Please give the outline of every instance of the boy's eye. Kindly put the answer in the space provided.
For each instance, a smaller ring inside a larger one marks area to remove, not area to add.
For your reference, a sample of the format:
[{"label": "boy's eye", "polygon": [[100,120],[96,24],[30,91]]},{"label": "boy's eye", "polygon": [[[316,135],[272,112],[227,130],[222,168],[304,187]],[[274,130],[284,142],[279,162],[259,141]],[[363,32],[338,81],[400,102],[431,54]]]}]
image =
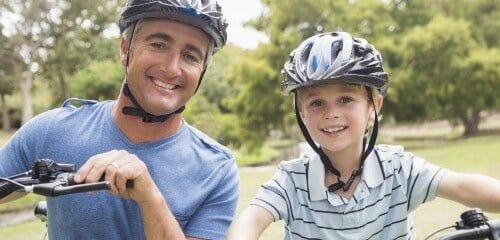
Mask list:
[{"label": "boy's eye", "polygon": [[353,99],[349,97],[341,97],[339,101],[339,102],[344,104],[349,103],[353,101]]},{"label": "boy's eye", "polygon": [[313,101],[309,104],[313,107],[319,107],[323,106],[324,103],[323,102],[319,100],[314,100],[316,101]]}]

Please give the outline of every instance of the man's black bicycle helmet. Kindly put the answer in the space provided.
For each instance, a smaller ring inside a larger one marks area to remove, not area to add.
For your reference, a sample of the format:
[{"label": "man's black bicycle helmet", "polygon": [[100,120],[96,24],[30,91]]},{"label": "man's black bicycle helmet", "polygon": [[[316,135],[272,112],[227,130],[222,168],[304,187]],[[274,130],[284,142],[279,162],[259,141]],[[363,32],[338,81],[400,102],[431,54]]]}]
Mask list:
[{"label": "man's black bicycle helmet", "polygon": [[285,94],[295,94],[295,108],[297,121],[306,140],[319,155],[326,169],[337,176],[338,182],[329,187],[329,191],[335,191],[341,188],[346,192],[355,178],[362,173],[363,165],[364,161],[373,149],[377,137],[378,129],[378,117],[375,110],[376,117],[368,146],[365,146],[368,136],[364,138],[363,150],[359,169],[354,171],[348,181],[344,183],[340,178],[340,172],[333,166],[324,152],[313,140],[307,130],[300,116],[296,94],[297,89],[309,86],[330,83],[334,83],[353,84],[365,86],[370,99],[374,105],[373,97],[370,88],[374,88],[378,90],[382,96],[386,95],[389,84],[388,75],[384,70],[382,63],[382,58],[379,52],[365,40],[361,38],[353,38],[349,33],[343,32],[329,32],[316,35],[307,39],[296,49],[291,52],[289,60],[284,65],[282,72],[284,78],[282,85]]},{"label": "man's black bicycle helmet", "polygon": [[119,27],[122,34],[127,28],[141,19],[148,18],[164,18],[194,26],[202,30],[214,40],[214,53],[225,45],[227,38],[227,23],[223,17],[220,5],[214,0],[128,0],[125,7],[122,10],[119,22]]}]

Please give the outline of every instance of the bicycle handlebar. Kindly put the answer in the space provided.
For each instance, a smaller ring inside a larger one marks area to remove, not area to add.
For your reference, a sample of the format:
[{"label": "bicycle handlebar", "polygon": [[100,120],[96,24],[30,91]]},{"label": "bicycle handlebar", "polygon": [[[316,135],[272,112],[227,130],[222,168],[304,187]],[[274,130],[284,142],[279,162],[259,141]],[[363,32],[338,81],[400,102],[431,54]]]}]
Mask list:
[{"label": "bicycle handlebar", "polygon": [[[40,159],[34,162],[32,169],[30,171],[7,178],[1,179],[6,182],[0,185],[0,199],[5,197],[16,191],[31,192],[40,195],[53,197],[70,194],[84,192],[104,190],[110,190],[110,184],[108,181],[104,181],[104,175],[97,183],[87,183],[77,184],[74,180],[76,169],[74,164],[59,164],[49,159]],[[133,187],[133,183],[130,179],[126,184],[127,188]]]},{"label": "bicycle handlebar", "polygon": [[[467,211],[461,214],[461,220],[459,221],[453,226],[457,231],[445,234],[438,238],[438,240],[462,240],[481,239],[500,240],[500,220],[494,220],[488,221],[488,218],[484,215],[480,209],[475,208]],[[425,239],[429,239],[433,235],[441,231],[441,230],[430,235]]]}]

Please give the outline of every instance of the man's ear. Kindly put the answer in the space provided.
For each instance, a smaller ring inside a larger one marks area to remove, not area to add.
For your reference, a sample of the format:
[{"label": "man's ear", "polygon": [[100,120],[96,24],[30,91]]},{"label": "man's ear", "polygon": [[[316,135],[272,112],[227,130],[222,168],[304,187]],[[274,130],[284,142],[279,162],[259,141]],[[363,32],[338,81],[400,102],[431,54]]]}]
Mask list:
[{"label": "man's ear", "polygon": [[122,65],[122,66],[126,67],[127,61],[128,54],[127,56],[128,50],[128,44],[126,40],[122,37],[121,39],[120,46],[120,61]]}]

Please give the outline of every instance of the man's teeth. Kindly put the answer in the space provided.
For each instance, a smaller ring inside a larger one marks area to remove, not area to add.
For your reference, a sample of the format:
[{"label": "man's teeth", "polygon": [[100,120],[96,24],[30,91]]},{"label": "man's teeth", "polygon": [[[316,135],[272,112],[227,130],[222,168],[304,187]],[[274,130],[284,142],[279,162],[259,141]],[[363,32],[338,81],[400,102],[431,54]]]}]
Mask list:
[{"label": "man's teeth", "polygon": [[330,128],[321,129],[324,131],[329,133],[338,132],[343,130],[347,128],[346,126],[342,127],[338,127]]},{"label": "man's teeth", "polygon": [[156,79],[153,79],[154,84],[162,88],[169,90],[174,90],[176,87],[176,85],[170,84],[168,84]]}]

